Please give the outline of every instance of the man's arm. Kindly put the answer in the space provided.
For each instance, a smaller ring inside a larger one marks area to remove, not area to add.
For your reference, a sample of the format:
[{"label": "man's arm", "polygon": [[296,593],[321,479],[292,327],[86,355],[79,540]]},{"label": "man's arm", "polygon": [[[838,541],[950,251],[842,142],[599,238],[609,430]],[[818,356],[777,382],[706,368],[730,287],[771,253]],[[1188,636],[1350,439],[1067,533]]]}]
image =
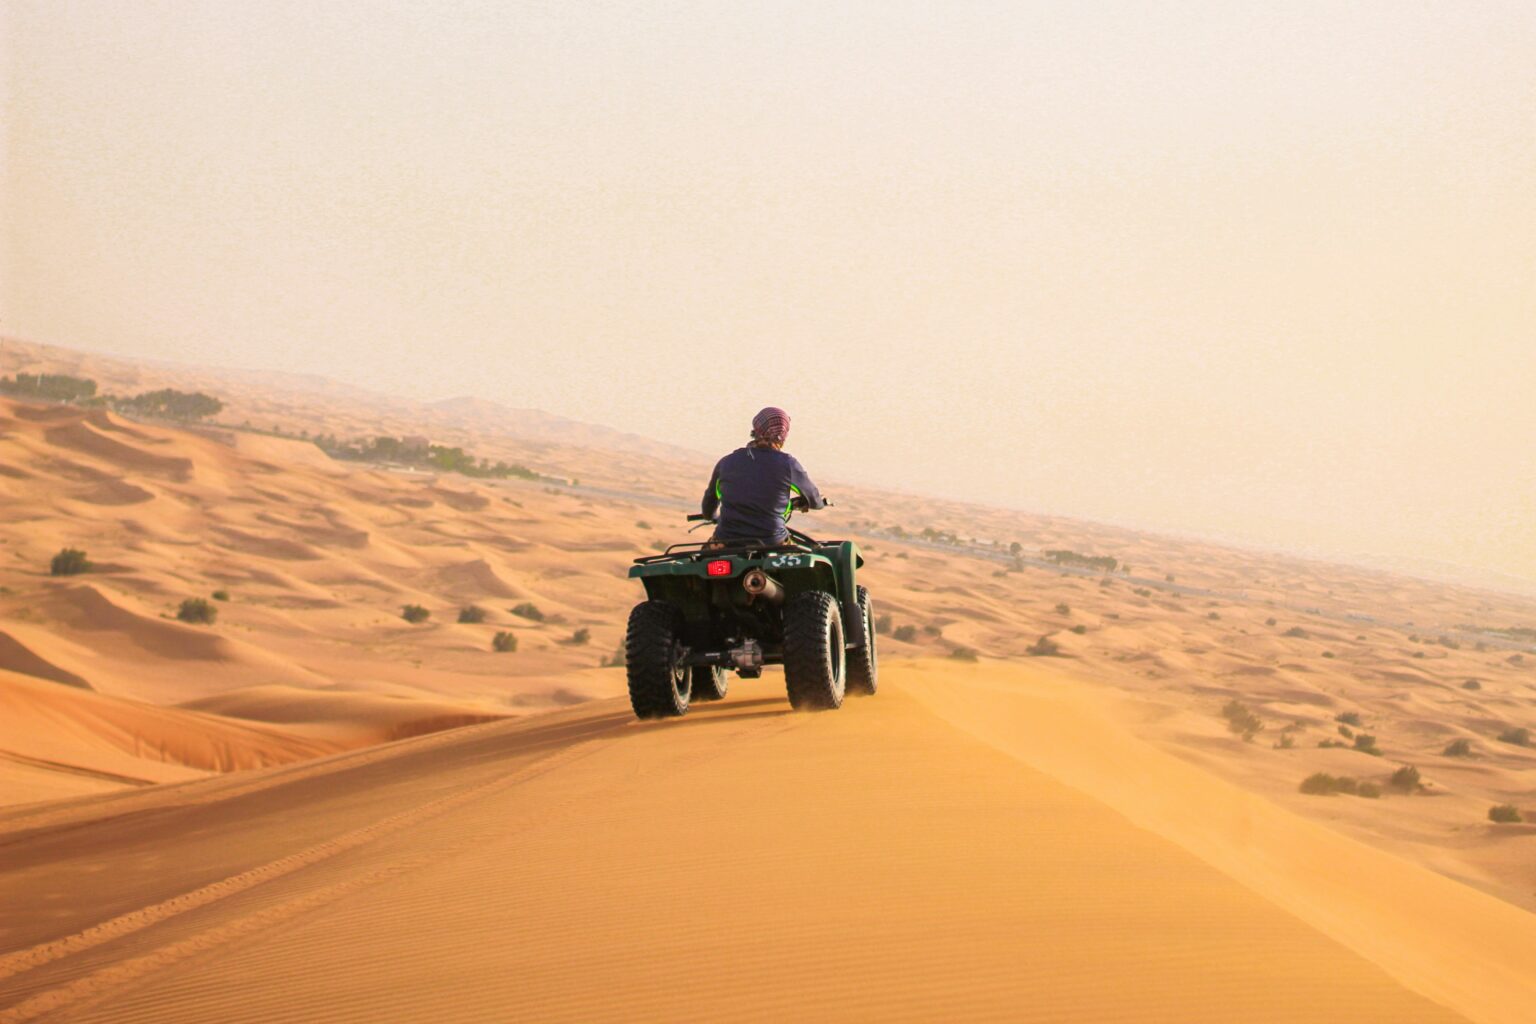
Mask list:
[{"label": "man's arm", "polygon": [[717,463],[713,471],[701,503],[701,511],[704,516],[712,520],[716,519],[721,497],[720,478],[721,463]]},{"label": "man's arm", "polygon": [[792,459],[790,470],[790,481],[793,492],[803,500],[807,509],[820,509],[825,507],[826,503],[820,492],[803,467],[797,460]]}]

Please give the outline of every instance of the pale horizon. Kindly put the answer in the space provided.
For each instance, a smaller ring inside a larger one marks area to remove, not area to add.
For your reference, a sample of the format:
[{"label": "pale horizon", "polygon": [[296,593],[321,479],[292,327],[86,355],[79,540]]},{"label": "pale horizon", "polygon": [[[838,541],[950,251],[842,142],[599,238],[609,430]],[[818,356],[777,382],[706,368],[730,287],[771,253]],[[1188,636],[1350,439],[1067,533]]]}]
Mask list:
[{"label": "pale horizon", "polygon": [[1124,4],[1061,12],[977,4],[943,12],[868,4],[719,11],[705,5],[563,9],[465,4],[404,9],[280,4],[249,11],[209,5],[0,4],[3,232],[0,248],[0,333],[72,348],[203,365],[313,373],[411,399],[471,395],[594,422],[707,452],[735,446],[756,406],[782,404],[795,417],[790,446],[817,476],[1338,558],[1432,561],[1531,579],[1536,569],[1536,108],[1536,12],[1522,5],[1371,5],[1305,13],[1213,4],[1170,11]]}]

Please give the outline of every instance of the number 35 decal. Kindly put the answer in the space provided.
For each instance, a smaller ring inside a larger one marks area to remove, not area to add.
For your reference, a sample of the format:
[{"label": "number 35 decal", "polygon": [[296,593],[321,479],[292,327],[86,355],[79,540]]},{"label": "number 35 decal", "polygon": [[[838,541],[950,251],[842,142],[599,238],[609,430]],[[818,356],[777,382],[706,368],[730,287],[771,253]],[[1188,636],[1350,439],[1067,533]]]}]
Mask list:
[{"label": "number 35 decal", "polygon": [[802,566],[803,562],[802,556],[796,555],[780,555],[771,557],[768,563],[770,568],[794,568]]}]

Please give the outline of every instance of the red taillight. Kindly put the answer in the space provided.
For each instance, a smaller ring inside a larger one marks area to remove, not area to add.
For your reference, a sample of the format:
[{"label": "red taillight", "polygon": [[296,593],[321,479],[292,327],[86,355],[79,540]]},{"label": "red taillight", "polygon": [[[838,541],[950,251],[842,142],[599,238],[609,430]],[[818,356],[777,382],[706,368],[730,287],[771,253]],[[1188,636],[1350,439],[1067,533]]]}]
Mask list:
[{"label": "red taillight", "polygon": [[709,562],[707,568],[708,575],[713,576],[726,576],[731,574],[732,570],[732,564],[730,560],[723,559]]}]

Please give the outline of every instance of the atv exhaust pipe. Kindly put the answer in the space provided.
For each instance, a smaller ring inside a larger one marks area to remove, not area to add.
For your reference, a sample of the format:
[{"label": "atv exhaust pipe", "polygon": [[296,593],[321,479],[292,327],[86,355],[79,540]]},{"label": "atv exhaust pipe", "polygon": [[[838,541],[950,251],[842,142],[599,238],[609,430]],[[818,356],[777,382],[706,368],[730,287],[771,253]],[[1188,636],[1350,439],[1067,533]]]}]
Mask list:
[{"label": "atv exhaust pipe", "polygon": [[754,568],[745,573],[742,579],[742,585],[745,591],[755,599],[760,598],[772,604],[777,605],[782,603],[785,597],[785,591],[779,583],[768,576],[760,569]]}]

